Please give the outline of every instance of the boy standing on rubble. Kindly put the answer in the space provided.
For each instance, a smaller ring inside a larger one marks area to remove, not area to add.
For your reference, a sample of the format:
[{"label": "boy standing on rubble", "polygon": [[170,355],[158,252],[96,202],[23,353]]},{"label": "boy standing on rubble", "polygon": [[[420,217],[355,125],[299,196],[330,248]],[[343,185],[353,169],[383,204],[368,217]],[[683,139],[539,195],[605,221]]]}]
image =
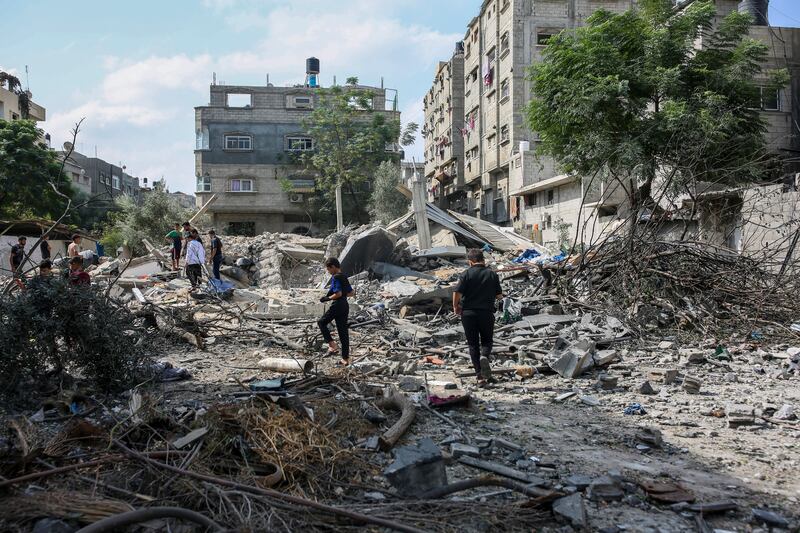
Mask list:
[{"label": "boy standing on rubble", "polygon": [[328,354],[337,353],[337,346],[328,328],[330,322],[335,321],[341,347],[341,365],[345,366],[349,365],[349,337],[348,322],[349,308],[347,297],[353,295],[353,290],[346,276],[342,273],[339,261],[335,258],[328,258],[325,263],[327,272],[331,275],[330,288],[326,296],[321,298],[320,302],[334,302],[319,320],[318,324],[323,336],[329,347]]},{"label": "boy standing on rubble", "polygon": [[212,265],[213,277],[218,280],[221,280],[220,271],[220,267],[223,259],[222,250],[222,242],[216,235],[215,231],[212,230],[208,232],[210,240],[210,257],[209,261]]},{"label": "boy standing on rubble", "polygon": [[490,358],[492,349],[496,301],[503,298],[502,289],[498,275],[486,266],[483,252],[478,249],[469,249],[468,260],[470,268],[461,274],[453,296],[453,309],[456,314],[461,316],[470,356],[480,385],[491,379]]},{"label": "boy standing on rubble", "polygon": [[171,256],[172,260],[172,268],[174,271],[178,271],[181,254],[182,244],[182,236],[180,224],[176,223],[174,225],[174,229],[165,235],[165,240],[172,242]]}]

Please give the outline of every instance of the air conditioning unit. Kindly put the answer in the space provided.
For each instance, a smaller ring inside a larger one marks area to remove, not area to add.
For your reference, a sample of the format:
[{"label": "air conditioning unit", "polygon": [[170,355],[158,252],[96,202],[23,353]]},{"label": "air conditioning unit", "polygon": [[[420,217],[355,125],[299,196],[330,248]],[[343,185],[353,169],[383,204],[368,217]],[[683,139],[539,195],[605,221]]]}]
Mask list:
[{"label": "air conditioning unit", "polygon": [[291,203],[303,203],[303,195],[301,194],[289,194],[289,199]]}]

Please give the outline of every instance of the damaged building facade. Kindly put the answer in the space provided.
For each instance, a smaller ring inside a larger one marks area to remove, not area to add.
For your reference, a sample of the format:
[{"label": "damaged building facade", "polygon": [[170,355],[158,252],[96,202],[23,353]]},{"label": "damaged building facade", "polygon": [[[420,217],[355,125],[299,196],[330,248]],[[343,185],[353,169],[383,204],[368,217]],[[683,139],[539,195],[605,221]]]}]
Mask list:
[{"label": "damaged building facade", "polygon": [[[303,122],[320,102],[320,91],[315,78],[312,86],[277,87],[272,85],[256,86],[211,85],[209,105],[195,107],[196,144],[195,157],[197,185],[196,194],[198,206],[202,206],[214,195],[214,200],[208,211],[214,227],[228,234],[253,235],[269,232],[286,232],[305,233],[315,228],[314,217],[309,213],[307,204],[309,197],[315,190],[314,175],[301,165],[298,155],[315,149],[315,140],[304,131]],[[392,119],[399,120],[399,114],[391,103],[387,109],[386,88],[359,86],[355,88],[371,92],[373,110],[390,114]]]},{"label": "damaged building facade", "polygon": [[[444,107],[444,118],[432,99],[441,92],[441,62],[425,102],[426,173],[429,189],[439,205],[505,226],[512,226],[520,233],[554,249],[570,241],[592,242],[615,227],[625,215],[628,198],[621,186],[596,182],[562,172],[550,157],[537,155],[538,135],[525,124],[525,109],[531,98],[531,82],[526,79],[528,67],[541,59],[549,38],[563,30],[581,26],[592,13],[599,9],[620,13],[635,6],[635,0],[485,0],[479,14],[469,24],[463,43],[464,98],[462,127],[459,131],[453,116],[461,111],[453,97]],[[759,105],[766,123],[768,144],[775,152],[790,155],[798,150],[798,111],[792,102],[800,81],[797,65],[799,29],[766,27],[766,14],[756,18],[750,36],[770,47],[764,71],[787,67],[791,76],[790,85],[774,92],[764,85]],[[464,204],[447,204],[447,190],[436,176],[445,162],[453,169],[463,168],[463,176],[452,176],[452,183],[462,188],[465,195]],[[718,17],[756,4],[729,0],[715,0]],[[442,122],[451,130],[445,135],[431,127]],[[450,162],[442,160],[441,153],[452,154]],[[464,146],[459,153],[455,138]]]}]

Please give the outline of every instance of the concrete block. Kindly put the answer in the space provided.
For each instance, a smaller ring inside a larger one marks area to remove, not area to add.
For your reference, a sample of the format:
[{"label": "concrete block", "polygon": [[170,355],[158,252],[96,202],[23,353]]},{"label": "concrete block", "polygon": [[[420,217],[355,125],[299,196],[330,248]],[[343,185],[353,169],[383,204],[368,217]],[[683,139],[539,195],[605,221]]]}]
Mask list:
[{"label": "concrete block", "polygon": [[430,438],[423,438],[415,445],[396,448],[394,452],[395,461],[384,470],[384,474],[391,485],[396,488],[399,494],[406,497],[419,495],[430,490],[447,484],[447,475],[443,458],[440,450]]},{"label": "concrete block", "polygon": [[577,529],[582,529],[586,527],[587,523],[587,515],[582,496],[579,492],[574,494],[561,498],[553,502],[552,510],[556,517],[564,520]]},{"label": "concrete block", "polygon": [[394,249],[398,237],[382,227],[375,227],[356,236],[351,236],[339,258],[343,272],[347,275],[352,275],[369,269],[375,261],[384,262],[388,260]]},{"label": "concrete block", "polygon": [[453,458],[458,458],[462,456],[469,456],[476,457],[480,456],[480,450],[478,447],[461,443],[455,442],[450,444],[450,448],[451,454]]}]

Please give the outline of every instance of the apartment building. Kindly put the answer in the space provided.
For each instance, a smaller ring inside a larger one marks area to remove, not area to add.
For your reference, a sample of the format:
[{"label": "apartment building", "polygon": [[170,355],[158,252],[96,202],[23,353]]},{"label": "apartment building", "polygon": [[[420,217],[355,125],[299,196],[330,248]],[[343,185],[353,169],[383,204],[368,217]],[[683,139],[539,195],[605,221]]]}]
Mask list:
[{"label": "apartment building", "polygon": [[[197,185],[197,206],[203,205],[213,194],[217,197],[208,212],[216,230],[232,234],[254,235],[266,232],[307,232],[315,224],[314,217],[309,215],[307,202],[315,190],[315,176],[298,163],[297,154],[315,149],[315,141],[303,130],[303,121],[319,103],[319,90],[314,77],[313,84],[291,87],[210,85],[210,104],[195,108],[197,143],[195,153]],[[357,86],[359,90],[370,91],[372,109],[389,115],[392,120],[399,120],[401,114],[396,111],[394,101],[387,102],[387,88]]]},{"label": "apartment building", "polygon": [[466,206],[466,194],[464,187],[464,42],[457,42],[451,60],[439,62],[431,88],[425,96],[423,102],[425,121],[422,130],[424,140],[425,158],[424,171],[430,201],[445,209],[464,210]]},{"label": "apartment building", "polygon": [[0,119],[10,121],[25,118],[38,122],[42,122],[46,120],[46,111],[44,107],[32,101],[32,95],[29,90],[26,92],[28,100],[27,116],[25,116],[25,112],[20,106],[20,96],[17,92],[9,90],[6,86],[0,85]]},{"label": "apartment building", "polygon": [[[503,225],[513,225],[523,232],[531,232],[535,226],[544,223],[548,230],[555,229],[557,217],[565,218],[572,215],[573,208],[564,206],[564,213],[556,206],[581,193],[580,185],[575,192],[575,178],[560,175],[552,161],[535,157],[537,137],[525,124],[525,108],[531,97],[531,83],[526,79],[528,67],[539,59],[548,39],[562,30],[576,27],[598,8],[620,12],[631,8],[635,0],[484,0],[478,15],[469,22],[463,42],[464,110],[461,132],[463,147],[463,181],[457,181],[455,186],[464,190],[464,203],[458,210]],[[434,133],[426,137],[426,176],[438,166]],[[436,87],[442,66],[440,62],[433,85],[426,98],[426,103],[443,91]],[[432,103],[429,113],[426,106],[426,129],[438,106]],[[541,204],[551,206],[547,213],[537,208]]]},{"label": "apartment building", "polygon": [[[478,15],[469,22],[463,43],[464,55],[463,188],[466,194],[466,213],[503,225],[513,225],[520,233],[552,246],[580,235],[583,241],[597,235],[625,209],[626,195],[620,187],[587,182],[580,177],[561,172],[550,158],[537,155],[538,135],[526,126],[525,109],[532,96],[531,84],[527,79],[529,65],[541,60],[549,38],[563,30],[581,26],[590,15],[599,9],[621,13],[635,6],[637,0],[484,0]],[[761,101],[753,104],[760,108],[768,124],[767,141],[775,151],[800,154],[797,111],[792,104],[800,84],[797,29],[793,28],[772,28],[765,25],[766,16],[763,8],[750,35],[771,47],[766,69],[788,68],[792,76],[791,86],[779,91],[763,89]],[[718,16],[722,17],[741,7],[737,0],[715,0]],[[435,154],[426,148],[426,173],[436,166]],[[427,98],[436,93],[435,82]],[[426,109],[426,127],[430,117]]]},{"label": "apartment building", "polygon": [[[103,195],[99,201],[110,200],[126,194],[137,202],[141,201],[141,192],[140,179],[127,173],[126,166],[121,164],[117,165],[96,157],[92,157],[73,151],[65,164],[65,170],[72,181],[74,186],[93,196]],[[57,152],[60,159],[64,158],[66,152]]]}]

